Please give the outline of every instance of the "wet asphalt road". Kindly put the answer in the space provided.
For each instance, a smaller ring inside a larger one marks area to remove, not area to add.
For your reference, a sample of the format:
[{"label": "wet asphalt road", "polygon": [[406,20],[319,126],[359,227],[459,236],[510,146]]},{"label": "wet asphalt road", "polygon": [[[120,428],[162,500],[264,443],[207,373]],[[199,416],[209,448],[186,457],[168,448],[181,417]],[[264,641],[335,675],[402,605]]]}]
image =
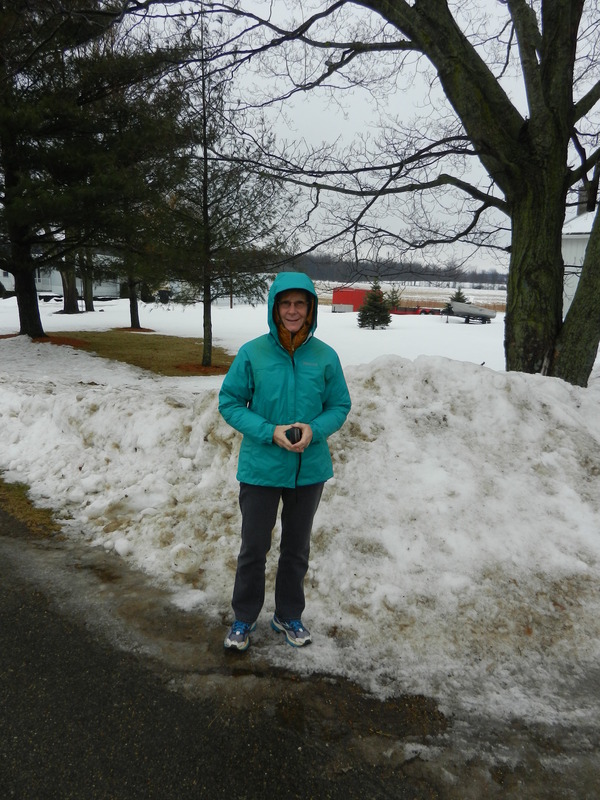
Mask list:
[{"label": "wet asphalt road", "polygon": [[282,730],[273,720],[253,711],[225,711],[209,700],[189,700],[166,688],[160,676],[145,669],[136,656],[119,652],[96,640],[86,629],[57,613],[43,593],[21,585],[15,575],[3,576],[1,592],[0,676],[2,748],[0,785],[2,798],[165,798],[368,797],[388,796],[380,776],[374,771],[338,776],[334,782],[327,779],[327,753],[292,729]]},{"label": "wet asphalt road", "polygon": [[[0,511],[0,797],[23,800],[169,799],[218,798],[433,798],[439,795],[422,781],[395,776],[390,787],[391,771],[350,760],[342,765],[337,752],[343,734],[334,723],[325,737],[313,737],[306,703],[289,678],[264,678],[257,691],[247,691],[248,672],[239,654],[228,654],[217,670],[219,681],[241,682],[240,691],[222,690],[219,683],[201,697],[172,689],[173,669],[157,663],[146,651],[130,652],[131,641],[123,649],[67,604],[58,587],[38,573],[50,555],[42,545],[29,542],[26,530]],[[57,571],[55,558],[49,571]],[[316,685],[313,700],[321,691]]]},{"label": "wet asphalt road", "polygon": [[431,698],[407,696],[382,703],[353,685],[324,675],[308,680],[273,668],[262,660],[257,647],[244,654],[225,653],[221,644],[226,628],[177,610],[162,591],[113,555],[58,538],[38,538],[0,509],[0,799],[31,800],[186,800],[190,798],[360,800],[481,800],[597,800],[600,796],[600,764],[598,730],[576,732],[483,720],[445,718]]}]

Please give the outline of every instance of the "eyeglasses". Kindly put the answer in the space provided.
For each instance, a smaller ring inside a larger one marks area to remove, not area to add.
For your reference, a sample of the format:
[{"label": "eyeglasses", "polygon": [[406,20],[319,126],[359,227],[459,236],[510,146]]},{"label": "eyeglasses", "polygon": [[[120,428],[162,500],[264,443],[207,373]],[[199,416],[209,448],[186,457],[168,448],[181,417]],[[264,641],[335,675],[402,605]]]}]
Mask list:
[{"label": "eyeglasses", "polygon": [[282,309],[286,311],[291,310],[293,307],[299,311],[303,311],[308,308],[308,304],[305,300],[295,301],[283,300],[278,302],[278,306]]}]

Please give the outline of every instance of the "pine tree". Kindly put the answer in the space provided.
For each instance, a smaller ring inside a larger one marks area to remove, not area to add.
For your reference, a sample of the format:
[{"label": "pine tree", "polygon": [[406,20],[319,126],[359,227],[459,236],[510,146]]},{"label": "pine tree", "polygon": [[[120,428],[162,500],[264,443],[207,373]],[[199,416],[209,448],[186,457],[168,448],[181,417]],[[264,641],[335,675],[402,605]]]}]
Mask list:
[{"label": "pine tree", "polygon": [[458,287],[446,303],[446,305],[442,313],[452,314],[452,302],[467,303],[468,299],[462,291],[461,287]]},{"label": "pine tree", "polygon": [[458,287],[454,293],[450,298],[450,302],[454,301],[455,302],[459,302],[464,303],[469,302],[467,298],[464,294],[461,287]]},{"label": "pine tree", "polygon": [[375,281],[367,294],[363,303],[358,312],[358,325],[362,328],[385,328],[391,323],[391,317],[386,299],[382,291],[378,281]]},{"label": "pine tree", "polygon": [[400,307],[402,292],[396,285],[393,285],[391,289],[385,294],[386,300],[389,310],[396,309]]},{"label": "pine tree", "polygon": [[62,265],[72,278],[76,254],[82,247],[101,248],[129,245],[122,234],[139,231],[139,218],[146,219],[150,200],[166,196],[160,174],[174,162],[174,124],[180,109],[176,102],[157,106],[165,95],[180,102],[176,89],[169,95],[169,76],[180,51],[145,48],[133,37],[118,36],[120,50],[111,56],[101,44],[116,35],[116,22],[123,14],[116,5],[90,0],[84,14],[76,0],[25,4],[10,0],[0,7],[0,178],[3,188],[0,198],[0,267],[13,274],[20,321],[20,333],[35,337],[44,337],[35,282],[35,270]]}]

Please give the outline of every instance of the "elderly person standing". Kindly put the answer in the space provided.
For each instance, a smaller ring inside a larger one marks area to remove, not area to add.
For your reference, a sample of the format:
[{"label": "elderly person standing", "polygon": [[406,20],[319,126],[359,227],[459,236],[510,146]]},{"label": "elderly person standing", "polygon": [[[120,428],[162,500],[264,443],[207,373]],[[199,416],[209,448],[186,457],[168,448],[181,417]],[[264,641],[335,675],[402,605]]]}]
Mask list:
[{"label": "elderly person standing", "polygon": [[311,643],[311,636],[301,619],[305,606],[304,579],[308,568],[312,525],[325,481],[334,475],[327,438],[342,426],[350,409],[351,401],[338,356],[332,348],[316,338],[318,300],[313,283],[305,274],[285,272],[278,275],[271,287],[268,300],[268,322],[269,332],[243,345],[224,380],[219,397],[219,409],[226,422],[243,434],[237,474],[240,485],[239,500],[242,517],[241,543],[232,600],[235,619],[224,642],[225,649],[243,651],[250,645],[249,635],[254,629],[265,598],[265,566],[280,502],[282,506],[280,551],[275,588],[275,612],[271,622],[273,630],[284,633],[288,644],[298,647]]}]

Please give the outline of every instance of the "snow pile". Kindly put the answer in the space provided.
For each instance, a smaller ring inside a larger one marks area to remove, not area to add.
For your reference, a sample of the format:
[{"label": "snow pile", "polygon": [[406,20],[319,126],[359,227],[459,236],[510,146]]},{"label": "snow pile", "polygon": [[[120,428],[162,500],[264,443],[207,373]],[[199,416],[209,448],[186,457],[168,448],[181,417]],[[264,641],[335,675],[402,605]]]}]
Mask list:
[{"label": "snow pile", "polygon": [[[314,529],[305,618],[316,645],[298,653],[269,634],[277,541],[269,558],[267,601],[252,645],[274,662],[305,672],[321,671],[348,676],[382,695],[415,691],[438,697],[445,705],[541,720],[594,718],[600,703],[582,691],[578,702],[565,688],[566,675],[571,684],[600,658],[600,604],[596,587],[600,576],[600,389],[596,379],[586,391],[556,380],[499,371],[434,355],[407,358],[385,351],[418,348],[419,337],[432,342],[436,330],[442,353],[449,340],[465,342],[465,357],[501,350],[502,325],[469,326],[420,317],[395,320],[390,331],[359,331],[355,314],[322,314],[325,336],[341,353],[354,406],[345,427],[330,439],[336,477],[327,484]],[[37,344],[21,338],[0,340],[0,466],[7,479],[28,482],[34,502],[53,508],[69,534],[110,550],[173,588],[173,600],[181,609],[198,608],[218,624],[228,622],[240,526],[235,471],[239,438],[217,414],[218,379],[163,379],[68,348]],[[264,330],[264,308],[240,310],[235,318],[240,330],[216,323],[217,338],[239,343]],[[186,315],[172,311],[160,332],[173,332]]]}]

